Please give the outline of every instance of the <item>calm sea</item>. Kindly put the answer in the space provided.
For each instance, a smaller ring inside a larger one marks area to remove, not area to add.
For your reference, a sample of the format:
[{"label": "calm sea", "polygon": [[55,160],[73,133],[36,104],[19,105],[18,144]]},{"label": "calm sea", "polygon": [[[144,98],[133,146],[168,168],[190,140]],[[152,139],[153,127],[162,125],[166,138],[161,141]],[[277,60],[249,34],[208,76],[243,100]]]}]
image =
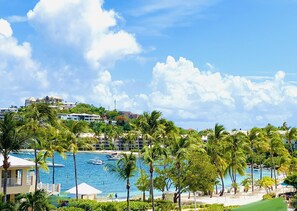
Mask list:
[{"label": "calm sea", "polygon": [[[79,152],[77,155],[77,168],[78,184],[85,182],[86,183],[102,191],[101,196],[106,196],[117,193],[118,198],[126,198],[126,181],[120,180],[116,175],[109,172],[105,170],[104,165],[93,165],[86,162],[91,159],[98,158],[102,160],[106,163],[114,163],[117,161],[109,161],[106,154],[90,153]],[[66,156],[66,159],[64,159],[56,153],[55,158],[55,163],[66,165],[63,167],[55,167],[55,183],[61,183],[61,192],[65,191],[75,186],[74,173],[73,156]],[[141,197],[141,192],[136,188],[134,184],[139,176],[138,171],[130,181],[131,185],[130,194],[132,196],[137,196]],[[41,182],[44,184],[48,183],[51,184],[52,182],[52,167],[49,167],[49,172],[41,171]],[[33,158],[33,154],[14,154],[13,156],[24,158]],[[225,187],[231,186],[231,179],[227,176],[225,180]],[[270,176],[269,171],[263,171],[263,176]],[[255,179],[259,179],[259,171],[255,171]],[[238,176],[238,183],[240,183],[244,177]],[[141,167],[147,169],[147,168],[143,163]],[[156,191],[155,195],[160,195],[160,192]],[[247,174],[251,172],[247,169]],[[138,162],[137,162],[139,167],[139,160]]]}]

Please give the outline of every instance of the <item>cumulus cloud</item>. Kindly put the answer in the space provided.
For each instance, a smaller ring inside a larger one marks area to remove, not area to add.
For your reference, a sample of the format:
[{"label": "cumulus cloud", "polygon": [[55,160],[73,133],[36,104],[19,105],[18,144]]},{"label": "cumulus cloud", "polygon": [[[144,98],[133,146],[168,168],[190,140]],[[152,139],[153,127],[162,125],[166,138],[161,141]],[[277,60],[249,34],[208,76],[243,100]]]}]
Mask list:
[{"label": "cumulus cloud", "polygon": [[116,80],[112,80],[112,77],[109,71],[106,70],[99,73],[92,92],[92,96],[93,100],[94,100],[107,108],[114,109],[116,105],[115,104],[115,103],[119,105],[120,105],[120,109],[129,109],[134,108],[136,104],[132,98],[130,98],[128,94],[124,91],[122,91],[123,85],[124,87],[124,82],[122,81]]},{"label": "cumulus cloud", "polygon": [[122,58],[127,55],[139,53],[141,49],[134,36],[123,30],[116,30],[118,15],[114,10],[105,10],[102,8],[103,0],[44,0],[38,2],[34,8],[27,13],[28,20],[39,32],[43,33],[44,37],[59,44],[73,48],[76,48],[77,52],[81,52],[86,61],[96,68],[112,64],[115,61]]},{"label": "cumulus cloud", "polygon": [[31,47],[30,43],[26,42],[19,44],[17,39],[13,35],[13,31],[9,23],[5,19],[0,19],[0,85],[1,83],[0,90],[2,94],[1,101],[4,102],[9,99],[9,95],[10,96],[18,94],[23,93],[31,89],[39,90],[48,87],[47,73],[44,69],[40,67],[40,64],[32,59]]},{"label": "cumulus cloud", "polygon": [[159,109],[172,118],[181,122],[187,120],[206,123],[224,122],[228,127],[250,127],[261,124],[267,124],[268,122],[280,124],[287,119],[293,117],[297,113],[290,109],[297,105],[297,86],[289,83],[285,81],[285,72],[279,70],[272,79],[259,82],[255,82],[242,76],[224,75],[218,72],[202,71],[195,67],[193,62],[181,57],[177,60],[168,55],[166,62],[160,62],[156,64],[153,70],[153,78],[151,84],[153,92],[150,95],[151,108]]}]

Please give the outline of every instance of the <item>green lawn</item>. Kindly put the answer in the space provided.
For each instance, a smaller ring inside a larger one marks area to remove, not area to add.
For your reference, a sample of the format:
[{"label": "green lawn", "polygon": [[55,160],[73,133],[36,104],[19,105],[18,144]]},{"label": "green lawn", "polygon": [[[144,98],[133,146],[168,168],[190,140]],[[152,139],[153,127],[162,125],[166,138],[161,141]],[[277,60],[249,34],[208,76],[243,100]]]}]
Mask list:
[{"label": "green lawn", "polygon": [[286,211],[287,209],[286,203],[285,202],[283,198],[277,198],[269,200],[264,200],[257,202],[252,203],[242,206],[241,207],[232,209],[232,211]]}]

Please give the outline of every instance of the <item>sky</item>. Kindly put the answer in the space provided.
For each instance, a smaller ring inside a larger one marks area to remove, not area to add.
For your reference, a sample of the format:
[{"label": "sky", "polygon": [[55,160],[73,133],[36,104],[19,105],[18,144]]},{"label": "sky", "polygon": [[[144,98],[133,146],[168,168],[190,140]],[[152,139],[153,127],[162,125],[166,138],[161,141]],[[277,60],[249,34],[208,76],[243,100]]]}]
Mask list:
[{"label": "sky", "polygon": [[161,111],[164,118],[174,121],[180,127],[200,130],[213,127],[217,123],[224,125],[228,129],[249,129],[253,127],[265,127],[268,123],[280,126],[284,122],[293,127],[297,126],[297,25],[296,0],[139,0],[25,0],[0,0],[0,107],[23,106],[26,98],[33,97],[60,96],[66,101],[92,104],[96,106],[138,113],[155,110]]}]

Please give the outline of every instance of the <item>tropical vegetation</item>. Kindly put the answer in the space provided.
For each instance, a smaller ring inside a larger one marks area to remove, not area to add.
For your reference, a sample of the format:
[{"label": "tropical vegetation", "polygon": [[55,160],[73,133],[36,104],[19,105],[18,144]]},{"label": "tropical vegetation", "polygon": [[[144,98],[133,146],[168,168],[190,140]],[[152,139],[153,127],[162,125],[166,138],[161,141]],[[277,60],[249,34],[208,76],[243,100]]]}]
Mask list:
[{"label": "tropical vegetation", "polygon": [[[4,181],[3,192],[6,196],[6,182],[7,176],[5,172],[9,170],[9,153],[25,148],[34,149],[35,159],[35,171],[36,175],[35,194],[38,190],[39,176],[39,169],[46,158],[51,158],[53,163],[55,162],[55,151],[65,158],[65,152],[71,152],[74,161],[73,166],[75,178],[74,184],[77,188],[76,153],[81,149],[87,150],[100,149],[119,149],[130,150],[132,154],[126,154],[113,166],[106,166],[110,171],[114,172],[122,179],[126,181],[127,196],[126,209],[133,210],[131,205],[129,192],[131,185],[135,185],[143,194],[143,201],[145,201],[145,191],[149,190],[149,201],[153,211],[156,207],[154,189],[162,191],[164,200],[166,191],[174,190],[173,200],[178,206],[178,210],[182,209],[181,193],[190,192],[195,193],[200,192],[212,196],[215,186],[221,185],[219,195],[223,196],[225,192],[224,178],[229,175],[232,180],[233,193],[237,194],[239,190],[238,174],[245,175],[248,168],[250,173],[249,177],[240,184],[245,187],[245,191],[254,191],[254,185],[262,186],[269,192],[277,187],[277,178],[280,173],[288,177],[290,182],[297,171],[297,153],[294,148],[297,140],[297,131],[295,127],[290,127],[285,123],[279,127],[269,124],[262,128],[252,128],[248,131],[238,130],[227,131],[224,126],[218,123],[213,128],[200,131],[190,129],[186,130],[178,127],[171,121],[164,119],[160,111],[145,112],[136,118],[130,118],[115,110],[109,111],[101,107],[97,108],[93,105],[79,104],[74,108],[63,110],[63,113],[82,113],[97,114],[102,117],[102,121],[89,123],[85,121],[63,120],[57,119],[57,113],[61,112],[46,104],[41,103],[20,109],[18,113],[10,113],[5,116],[4,121],[0,121],[0,151],[3,157]],[[136,184],[130,184],[130,178],[135,175],[137,171],[141,172]],[[270,177],[262,177],[262,171],[264,167],[270,169]],[[254,175],[255,168],[260,170],[260,180],[255,182]],[[143,170],[142,165],[147,165],[148,171]],[[136,154],[142,162],[137,164]],[[55,176],[53,170],[52,181],[55,184]],[[94,134],[91,136],[84,136],[85,133]],[[6,197],[2,197],[4,203]],[[78,193],[75,198],[78,200]]]}]

